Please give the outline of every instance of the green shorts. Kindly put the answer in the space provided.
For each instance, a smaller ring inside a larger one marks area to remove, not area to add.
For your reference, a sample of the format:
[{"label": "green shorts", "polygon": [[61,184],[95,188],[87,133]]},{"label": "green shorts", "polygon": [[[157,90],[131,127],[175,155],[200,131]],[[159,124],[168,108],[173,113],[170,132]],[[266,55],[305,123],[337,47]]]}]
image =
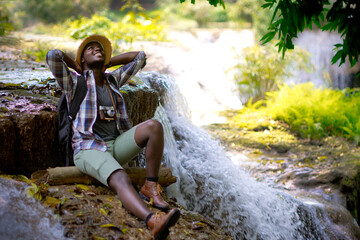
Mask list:
[{"label": "green shorts", "polygon": [[134,138],[136,126],[123,133],[114,140],[106,141],[108,151],[104,152],[97,150],[82,150],[77,153],[74,157],[74,162],[77,168],[82,172],[91,176],[95,178],[101,182],[108,187],[108,178],[114,171],[119,169],[123,169],[122,165],[126,164],[130,161],[140,152],[142,148],[137,145]]}]

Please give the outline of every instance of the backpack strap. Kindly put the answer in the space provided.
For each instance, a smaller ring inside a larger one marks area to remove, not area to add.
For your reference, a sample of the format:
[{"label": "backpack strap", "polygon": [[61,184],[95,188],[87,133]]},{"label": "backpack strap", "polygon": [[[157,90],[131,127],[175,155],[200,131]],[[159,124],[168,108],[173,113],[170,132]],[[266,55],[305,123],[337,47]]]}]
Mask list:
[{"label": "backpack strap", "polygon": [[71,140],[72,136],[72,132],[71,128],[72,128],[71,123],[75,118],[80,107],[81,102],[83,101],[88,91],[86,82],[84,76],[79,76],[78,78],[77,85],[75,91],[74,97],[71,102],[70,105],[70,109],[68,115],[68,120],[70,123],[70,128],[69,130],[71,133],[68,139],[66,146],[66,151],[65,166],[69,166],[71,161],[73,152],[72,147]]},{"label": "backpack strap", "polygon": [[81,75],[78,79],[76,88],[75,92],[74,97],[71,102],[70,106],[69,115],[70,120],[72,121],[75,119],[76,115],[79,110],[81,102],[83,101],[87,93],[87,85],[85,79],[85,77]]}]

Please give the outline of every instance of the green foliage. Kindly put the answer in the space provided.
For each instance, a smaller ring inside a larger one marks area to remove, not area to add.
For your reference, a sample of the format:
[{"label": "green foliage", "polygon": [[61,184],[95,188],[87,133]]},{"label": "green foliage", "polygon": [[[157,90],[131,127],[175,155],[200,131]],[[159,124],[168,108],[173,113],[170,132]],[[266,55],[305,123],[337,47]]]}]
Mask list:
[{"label": "green foliage", "polygon": [[198,26],[200,27],[204,27],[208,25],[209,23],[220,22],[225,22],[229,20],[229,15],[228,17],[227,11],[221,8],[215,8],[210,6],[206,3],[205,2],[201,2],[193,6],[190,4],[183,4],[178,7],[174,9],[176,13],[184,18],[191,19],[195,20]]},{"label": "green foliage", "polygon": [[0,36],[4,36],[8,34],[8,33],[14,29],[12,24],[9,22],[8,11],[6,7],[4,6],[0,6]]},{"label": "green foliage", "polygon": [[262,8],[263,0],[243,0],[241,1],[237,1],[233,4],[227,4],[227,10],[229,13],[230,19],[238,19],[250,23],[252,28],[255,29],[256,36],[262,36],[267,33],[268,24],[271,19],[272,12],[270,9],[266,9]]},{"label": "green foliage", "polygon": [[337,136],[343,136],[353,140],[358,144],[360,141],[360,92],[357,90],[352,90],[346,89],[342,91],[338,90],[316,88],[312,83],[307,83],[296,85],[291,87],[287,85],[283,84],[278,91],[267,93],[268,97],[265,101],[266,106],[265,111],[275,119],[284,121],[289,124],[292,130],[300,134],[301,137],[315,139],[319,139],[330,135]]},{"label": "green foliage", "polygon": [[90,18],[83,17],[69,23],[69,27],[70,35],[75,39],[82,39],[92,34],[102,34],[107,36],[114,44],[115,49],[119,47],[118,44],[121,44],[122,42],[131,43],[135,41],[166,41],[166,35],[163,26],[159,25],[156,18],[151,19],[142,13],[137,14],[130,10],[123,18],[120,22],[115,22],[106,17],[95,14]]},{"label": "green foliage", "polygon": [[235,69],[234,80],[238,85],[238,90],[242,99],[246,102],[249,100],[255,102],[265,98],[266,92],[273,91],[278,89],[278,85],[282,84],[287,77],[290,77],[292,72],[297,69],[301,69],[310,70],[309,59],[309,55],[306,51],[296,48],[283,59],[272,45],[263,46],[255,45],[245,49],[242,55],[244,59],[239,59],[239,63],[232,68]]},{"label": "green foliage", "polygon": [[325,31],[333,31],[337,30],[343,38],[343,42],[335,45],[336,54],[332,59],[333,64],[339,60],[342,65],[348,57],[352,67],[357,62],[360,54],[360,44],[359,40],[360,36],[359,26],[360,18],[360,7],[357,0],[337,0],[333,1],[325,0],[318,0],[314,1],[304,0],[265,0],[264,8],[274,8],[273,16],[269,28],[269,32],[261,39],[265,43],[269,41],[277,35],[279,40],[277,44],[278,48],[284,55],[287,49],[293,49],[294,47],[292,40],[297,37],[298,32],[302,32],[306,28],[311,30],[314,24],[319,28]]},{"label": "green foliage", "polygon": [[[261,36],[266,33],[268,25],[266,24],[270,21],[271,15],[271,10],[262,8],[263,0],[240,0],[228,2],[226,4],[226,9],[223,1],[197,1],[195,5],[193,1],[188,1],[194,4],[182,4],[179,6],[174,6],[174,1],[168,0],[161,2],[161,5],[172,8],[172,12],[187,19],[194,19],[199,27],[206,27],[210,25],[215,25],[212,23],[223,23],[218,25],[230,27],[254,28],[257,35]],[[214,6],[218,6],[218,3],[223,8],[213,7]],[[180,2],[185,3],[186,1],[182,1]]]},{"label": "green foliage", "polygon": [[23,21],[27,21],[36,19],[42,21],[46,23],[55,23],[62,22],[71,18],[75,18],[81,16],[90,16],[95,13],[108,9],[110,0],[76,0],[78,1],[70,0],[16,0],[17,5],[14,11],[23,13],[22,15]]},{"label": "green foliage", "polygon": [[[209,4],[215,6],[215,7],[219,4],[221,6],[225,9],[225,4],[223,0],[208,0]],[[182,3],[186,1],[187,0],[180,0],[180,3]],[[195,4],[195,0],[191,0],[191,3],[194,4]]]},{"label": "green foliage", "polygon": [[47,42],[38,41],[33,44],[27,47],[26,48],[23,52],[28,60],[29,59],[30,59],[37,62],[45,62],[46,60],[46,56],[47,52],[51,49],[54,49],[54,46]]}]

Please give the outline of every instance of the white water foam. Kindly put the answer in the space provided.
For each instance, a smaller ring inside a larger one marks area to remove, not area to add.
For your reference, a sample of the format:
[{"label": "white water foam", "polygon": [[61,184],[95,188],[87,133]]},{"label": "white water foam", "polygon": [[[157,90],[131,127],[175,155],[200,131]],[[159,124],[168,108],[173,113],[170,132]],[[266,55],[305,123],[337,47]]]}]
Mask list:
[{"label": "white water foam", "polygon": [[50,211],[45,209],[35,198],[27,198],[25,195],[26,189],[28,185],[10,180],[5,179],[0,177],[0,239],[13,240],[27,239],[50,240],[48,239],[57,240],[67,239],[64,236],[64,230],[58,219]]},{"label": "white water foam", "polygon": [[254,180],[248,173],[234,164],[227,156],[222,146],[205,132],[191,123],[184,108],[183,100],[174,82],[167,76],[151,73],[141,73],[140,78],[145,82],[152,77],[147,74],[155,75],[160,84],[164,85],[168,92],[163,101],[165,106],[157,108],[156,117],[163,123],[165,130],[165,148],[164,153],[166,165],[171,168],[174,175],[178,177],[178,181],[167,189],[168,196],[176,198],[179,203],[188,209],[199,212],[212,220],[231,233],[235,239],[264,239],[268,240],[289,239],[329,239],[316,217],[316,211],[314,207],[305,204],[291,196]]}]

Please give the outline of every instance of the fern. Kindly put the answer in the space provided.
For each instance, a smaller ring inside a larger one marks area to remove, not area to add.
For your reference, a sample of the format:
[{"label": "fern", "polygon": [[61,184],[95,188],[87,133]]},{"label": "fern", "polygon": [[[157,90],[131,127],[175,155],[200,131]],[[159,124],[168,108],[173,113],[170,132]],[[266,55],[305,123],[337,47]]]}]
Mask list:
[{"label": "fern", "polygon": [[328,135],[343,136],[359,143],[360,135],[360,123],[359,119],[360,113],[360,95],[356,92],[352,92],[348,89],[343,91],[338,90],[317,88],[311,83],[297,84],[291,87],[285,84],[280,86],[278,91],[268,93],[265,102],[266,106],[263,110],[275,119],[282,120],[289,124],[292,130],[296,132],[301,136],[307,138],[318,139]]}]

